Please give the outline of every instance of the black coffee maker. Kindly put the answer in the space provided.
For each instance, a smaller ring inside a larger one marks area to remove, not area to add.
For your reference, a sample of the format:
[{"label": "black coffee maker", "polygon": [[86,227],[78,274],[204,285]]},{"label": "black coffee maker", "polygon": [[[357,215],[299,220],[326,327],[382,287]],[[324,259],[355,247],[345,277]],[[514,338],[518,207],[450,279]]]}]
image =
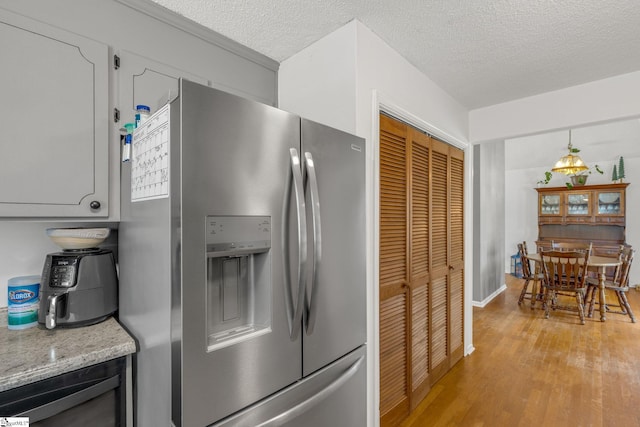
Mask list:
[{"label": "black coffee maker", "polygon": [[118,298],[117,293],[118,283],[114,257],[112,251],[97,248],[87,249],[66,249],[60,252],[47,255],[42,274],[38,322],[47,328],[83,326],[101,322],[109,317],[117,310]]}]

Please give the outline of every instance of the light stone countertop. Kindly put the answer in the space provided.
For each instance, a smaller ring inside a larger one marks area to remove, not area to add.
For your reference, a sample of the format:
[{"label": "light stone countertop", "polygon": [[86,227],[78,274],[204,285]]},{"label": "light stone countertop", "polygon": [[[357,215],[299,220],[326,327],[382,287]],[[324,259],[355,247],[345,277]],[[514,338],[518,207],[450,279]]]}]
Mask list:
[{"label": "light stone countertop", "polygon": [[85,367],[134,353],[138,350],[134,340],[113,317],[95,325],[73,328],[58,328],[51,330],[42,329],[38,326],[22,330],[9,330],[7,326],[7,308],[0,308],[0,392]]}]

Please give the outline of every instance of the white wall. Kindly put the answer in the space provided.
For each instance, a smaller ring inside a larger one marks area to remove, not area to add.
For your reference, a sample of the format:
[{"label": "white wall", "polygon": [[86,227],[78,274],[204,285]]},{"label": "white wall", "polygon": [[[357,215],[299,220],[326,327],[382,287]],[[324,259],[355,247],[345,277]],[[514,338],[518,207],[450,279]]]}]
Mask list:
[{"label": "white wall", "polygon": [[[467,148],[467,111],[445,92],[358,21],[354,20],[281,64],[279,75],[279,95],[281,108],[364,137],[367,141],[367,240],[368,368],[368,391],[369,425],[374,426],[379,424],[378,333],[378,291],[377,270],[378,225],[377,198],[378,185],[377,168],[377,154],[379,127],[378,114],[381,107],[413,125],[426,130],[462,148]],[[471,341],[471,279],[467,280],[467,308],[465,330],[465,344],[468,350],[473,348]],[[466,163],[468,167],[466,186],[470,184],[471,154],[467,149]],[[467,207],[470,212],[472,204],[468,201]],[[467,266],[471,263],[468,252]],[[471,233],[467,231],[469,242]],[[467,268],[468,275],[472,268]]]},{"label": "white wall", "polygon": [[466,148],[468,129],[468,111],[447,93],[414,67],[363,24],[355,20],[358,51],[357,62],[357,131],[369,136],[375,140],[378,136],[377,128],[373,128],[373,122],[377,114],[377,107],[371,99],[375,94],[385,102],[396,106],[427,126],[433,133],[462,148]]},{"label": "white wall", "polygon": [[566,129],[629,118],[640,117],[640,71],[589,83],[470,111],[469,116],[469,139],[474,143],[511,138],[562,129]]},{"label": "white wall", "polygon": [[474,242],[473,299],[474,305],[483,306],[504,289],[504,270],[501,263],[504,258],[505,222],[505,175],[503,171],[505,167],[505,145],[503,141],[474,145],[474,195],[475,199],[474,208]]},{"label": "white wall", "polygon": [[45,259],[47,253],[56,252],[60,250],[46,235],[46,229],[50,224],[40,224],[15,221],[0,221],[0,239],[1,243],[0,248],[0,282],[0,307],[7,307],[7,288],[8,278],[26,275],[41,275]]},{"label": "white wall", "polygon": [[[517,252],[516,243],[526,240],[529,248],[534,248],[537,237],[537,199],[536,184],[561,156],[565,154],[568,141],[568,131],[557,131],[533,136],[510,139],[506,141],[506,185],[505,203],[506,207],[505,240],[505,264],[508,272],[509,264],[509,256]],[[604,124],[584,127],[572,130],[572,138],[573,146],[581,150],[579,154],[588,166],[598,164],[605,174],[591,173],[588,179],[588,184],[600,184],[611,183],[613,165],[617,165],[621,154],[624,158],[626,182],[631,183],[627,188],[626,216],[627,220],[626,235],[627,243],[640,249],[640,185],[636,184],[640,178],[640,119],[630,119]],[[632,265],[630,284],[640,284],[640,266]],[[549,186],[563,186],[567,180],[563,174],[554,174]]]},{"label": "white wall", "polygon": [[282,63],[278,72],[279,108],[293,112],[304,117],[350,133],[356,133],[356,111],[354,107],[356,100],[356,66],[357,62],[356,47],[356,39],[354,35],[355,24],[352,22],[335,31]]},{"label": "white wall", "polygon": [[280,66],[278,80],[279,107],[303,116],[369,139],[379,137],[372,133],[374,119],[378,111],[378,105],[374,101],[374,97],[405,111],[409,121],[421,121],[433,132],[441,135],[462,148],[466,147],[468,119],[467,110],[426,76],[420,72],[359,21],[354,20],[283,62]]}]

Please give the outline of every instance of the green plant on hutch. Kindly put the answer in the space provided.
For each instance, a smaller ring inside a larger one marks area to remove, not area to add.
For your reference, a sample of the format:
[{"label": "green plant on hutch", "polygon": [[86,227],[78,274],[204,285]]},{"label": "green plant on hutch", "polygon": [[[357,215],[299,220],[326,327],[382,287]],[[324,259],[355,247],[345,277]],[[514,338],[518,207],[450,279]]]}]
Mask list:
[{"label": "green plant on hutch", "polygon": [[624,160],[622,156],[620,156],[618,168],[617,177],[616,179],[622,182],[623,178],[625,178],[625,171],[624,164]]},{"label": "green plant on hutch", "polygon": [[614,182],[618,181],[621,183],[623,182],[623,178],[625,178],[625,174],[624,161],[623,157],[621,156],[617,167],[614,163],[612,174],[612,178],[610,179]]},{"label": "green plant on hutch", "polygon": [[552,177],[552,172],[548,171],[545,171],[545,178],[542,180],[537,181],[537,184],[542,185],[547,185],[550,181]]},{"label": "green plant on hutch", "polygon": [[573,188],[574,186],[578,186],[585,185],[588,177],[594,169],[597,173],[602,174],[604,173],[602,169],[596,164],[593,167],[579,173],[570,176],[571,183],[568,182],[564,184],[569,188]]},{"label": "green plant on hutch", "polygon": [[[579,186],[586,185],[587,178],[592,172],[592,170],[600,174],[604,173],[602,169],[598,165],[594,165],[593,167],[578,174],[570,175],[570,181],[565,182],[565,186],[570,189],[575,186]],[[553,175],[551,171],[545,171],[545,178],[537,181],[538,186],[546,185],[550,182]]]}]

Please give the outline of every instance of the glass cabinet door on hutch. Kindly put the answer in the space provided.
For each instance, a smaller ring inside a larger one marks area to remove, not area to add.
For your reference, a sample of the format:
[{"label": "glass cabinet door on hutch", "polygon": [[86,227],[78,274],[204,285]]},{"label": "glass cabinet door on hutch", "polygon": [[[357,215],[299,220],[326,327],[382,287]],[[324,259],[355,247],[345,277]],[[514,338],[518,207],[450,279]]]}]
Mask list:
[{"label": "glass cabinet door on hutch", "polygon": [[538,216],[539,223],[552,224],[559,224],[563,222],[563,213],[562,202],[563,196],[561,192],[539,193]]},{"label": "glass cabinet door on hutch", "polygon": [[590,217],[592,213],[590,206],[590,196],[591,194],[588,190],[583,192],[574,192],[566,194],[566,209],[565,214],[567,221],[572,222],[576,221],[580,222],[584,222],[586,217]]},{"label": "glass cabinet door on hutch", "polygon": [[622,201],[622,193],[619,191],[601,191],[597,193],[597,215],[621,215],[624,211]]},{"label": "glass cabinet door on hutch", "polygon": [[595,219],[597,223],[624,223],[625,213],[625,194],[624,190],[618,189],[608,189],[596,191],[594,195],[595,211]]},{"label": "glass cabinet door on hutch", "polygon": [[555,194],[540,194],[539,203],[539,215],[544,216],[561,216],[561,195],[558,193]]}]

